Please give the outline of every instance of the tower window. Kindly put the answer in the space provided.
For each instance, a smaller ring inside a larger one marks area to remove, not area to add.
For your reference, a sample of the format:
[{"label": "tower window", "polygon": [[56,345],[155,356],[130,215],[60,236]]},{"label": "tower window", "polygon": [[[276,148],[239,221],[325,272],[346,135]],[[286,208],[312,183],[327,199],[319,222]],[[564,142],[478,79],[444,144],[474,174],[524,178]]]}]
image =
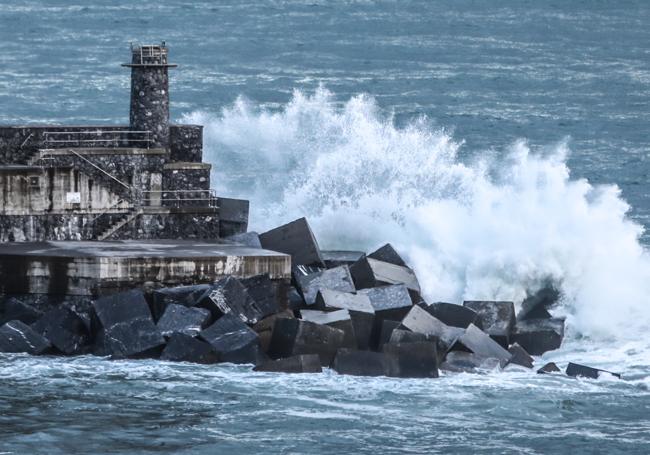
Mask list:
[{"label": "tower window", "polygon": [[40,188],[40,178],[36,176],[33,176],[29,178],[29,183],[30,187],[36,189]]}]

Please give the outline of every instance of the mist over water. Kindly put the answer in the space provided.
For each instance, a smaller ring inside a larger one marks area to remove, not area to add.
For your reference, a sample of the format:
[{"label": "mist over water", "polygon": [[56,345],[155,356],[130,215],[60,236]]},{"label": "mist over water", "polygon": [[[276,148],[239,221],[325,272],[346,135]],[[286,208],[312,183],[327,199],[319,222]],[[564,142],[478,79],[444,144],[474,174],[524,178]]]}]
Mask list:
[{"label": "mist over water", "polygon": [[185,117],[184,121],[205,125],[205,158],[214,164],[213,180],[220,194],[250,198],[252,212],[250,229],[261,231],[306,215],[324,249],[371,249],[391,241],[408,259],[419,276],[426,300],[460,302],[465,299],[498,299],[520,301],[550,280],[560,288],[564,297],[556,314],[568,317],[569,333],[598,339],[638,337],[650,327],[650,260],[639,240],[644,228],[626,216],[630,208],[615,185],[592,185],[585,179],[573,179],[567,161],[571,146],[566,140],[532,151],[523,138],[501,151],[464,151],[462,140],[422,117],[398,128],[392,116],[382,113],[372,97],[361,94],[339,103],[331,92],[322,87],[310,93],[295,91],[291,100],[279,110],[267,110],[241,98],[218,113],[196,112]]}]

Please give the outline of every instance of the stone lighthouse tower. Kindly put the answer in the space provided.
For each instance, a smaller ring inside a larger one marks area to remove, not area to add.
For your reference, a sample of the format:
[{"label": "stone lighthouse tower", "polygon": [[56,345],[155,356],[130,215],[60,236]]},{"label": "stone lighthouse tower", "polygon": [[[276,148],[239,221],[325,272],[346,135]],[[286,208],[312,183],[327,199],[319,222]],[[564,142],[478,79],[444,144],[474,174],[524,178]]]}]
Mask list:
[{"label": "stone lighthouse tower", "polygon": [[122,65],[131,69],[130,128],[134,131],[138,131],[146,134],[150,141],[150,145],[156,147],[167,147],[169,143],[169,90],[168,69],[178,65],[168,63],[168,50],[164,42],[158,45],[148,45],[132,46],[132,62]]}]

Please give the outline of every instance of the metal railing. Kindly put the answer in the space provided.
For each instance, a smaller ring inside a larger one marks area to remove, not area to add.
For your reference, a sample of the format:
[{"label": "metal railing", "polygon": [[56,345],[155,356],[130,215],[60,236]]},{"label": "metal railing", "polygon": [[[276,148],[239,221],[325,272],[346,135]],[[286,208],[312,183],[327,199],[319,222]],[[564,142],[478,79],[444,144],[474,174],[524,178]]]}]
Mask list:
[{"label": "metal railing", "polygon": [[208,189],[206,190],[171,190],[139,191],[140,196],[139,198],[141,205],[146,206],[182,207],[202,205],[212,208],[218,208],[218,201],[215,189]]},{"label": "metal railing", "polygon": [[109,145],[120,146],[145,146],[148,150],[152,142],[150,131],[114,130],[99,130],[71,131],[47,131],[43,133],[44,139],[44,144],[53,148],[75,146],[105,146]]}]

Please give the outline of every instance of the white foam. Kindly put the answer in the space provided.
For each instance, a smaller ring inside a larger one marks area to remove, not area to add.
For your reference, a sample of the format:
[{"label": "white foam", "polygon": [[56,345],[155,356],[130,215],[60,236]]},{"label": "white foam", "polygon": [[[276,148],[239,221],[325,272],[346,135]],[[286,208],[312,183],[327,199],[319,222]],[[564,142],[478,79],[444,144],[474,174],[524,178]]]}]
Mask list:
[{"label": "white foam", "polygon": [[251,198],[251,228],[261,230],[307,215],[323,248],[374,248],[389,240],[407,256],[419,277],[427,300],[461,301],[465,299],[510,299],[520,303],[526,292],[550,278],[560,285],[565,301],[559,312],[568,317],[569,332],[597,339],[636,338],[650,328],[650,260],[638,240],[643,228],[626,217],[629,208],[615,185],[596,186],[583,179],[572,179],[566,161],[569,146],[563,142],[535,152],[523,141],[500,153],[481,153],[473,160],[459,160],[462,144],[424,118],[398,129],[390,116],[383,116],[372,98],[360,94],[341,104],[323,87],[310,96],[296,90],[291,101],[279,111],[264,110],[241,98],[218,114],[197,112],[184,121],[205,124],[206,160],[214,163],[213,179],[221,194]]}]

